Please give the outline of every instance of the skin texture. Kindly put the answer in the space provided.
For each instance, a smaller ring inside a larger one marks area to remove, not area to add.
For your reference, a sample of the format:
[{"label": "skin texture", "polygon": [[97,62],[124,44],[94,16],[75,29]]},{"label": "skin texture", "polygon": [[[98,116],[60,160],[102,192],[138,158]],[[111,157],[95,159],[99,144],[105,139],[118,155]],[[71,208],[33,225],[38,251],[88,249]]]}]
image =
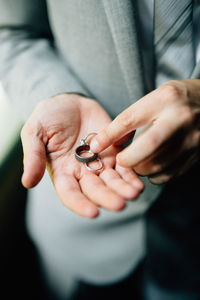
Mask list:
[{"label": "skin texture", "polygon": [[79,95],[73,94],[63,94],[52,98],[42,101],[36,108],[24,126],[21,133],[24,155],[24,172],[22,178],[23,185],[27,188],[31,188],[38,184],[42,178],[47,167],[49,173],[57,193],[64,205],[79,215],[90,218],[98,216],[100,207],[110,210],[117,211],[122,210],[126,204],[126,200],[137,198],[144,188],[144,184],[141,180],[131,168],[125,168],[116,163],[116,155],[120,150],[120,146],[109,146],[101,155],[104,167],[101,171],[94,173],[87,170],[84,164],[79,162],[75,159],[74,154],[76,147],[80,145],[80,140],[85,137],[88,133],[100,131],[112,121],[103,108],[95,101]]},{"label": "skin texture", "polygon": [[105,149],[136,129],[143,128],[142,133],[126,148],[117,155],[117,162],[124,167],[130,167],[139,174],[148,177],[151,183],[158,184],[165,183],[174,178],[183,174],[193,166],[200,162],[200,79],[189,79],[191,80],[173,81],[169,81],[145,96],[129,107],[120,114],[104,129],[96,136],[92,140],[91,145],[91,149],[97,153]]}]

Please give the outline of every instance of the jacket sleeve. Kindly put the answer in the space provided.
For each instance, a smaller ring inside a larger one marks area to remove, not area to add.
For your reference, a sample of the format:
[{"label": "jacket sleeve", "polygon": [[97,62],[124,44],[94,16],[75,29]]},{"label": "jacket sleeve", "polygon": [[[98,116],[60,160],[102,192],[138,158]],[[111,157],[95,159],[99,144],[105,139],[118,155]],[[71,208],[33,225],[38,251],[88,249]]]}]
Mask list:
[{"label": "jacket sleeve", "polygon": [[46,5],[45,0],[0,0],[0,80],[11,101],[20,113],[23,120],[26,120],[38,102],[42,100],[61,93],[78,93],[87,95],[87,92],[62,58],[55,46],[53,36],[49,25]]}]

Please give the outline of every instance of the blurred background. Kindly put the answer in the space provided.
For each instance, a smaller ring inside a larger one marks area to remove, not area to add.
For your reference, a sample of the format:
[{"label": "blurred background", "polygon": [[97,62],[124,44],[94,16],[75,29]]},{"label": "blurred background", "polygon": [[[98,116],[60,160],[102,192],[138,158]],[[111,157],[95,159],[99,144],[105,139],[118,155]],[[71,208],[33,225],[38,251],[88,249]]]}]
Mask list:
[{"label": "blurred background", "polygon": [[36,252],[32,243],[27,235],[25,227],[25,210],[27,198],[27,191],[21,186],[22,164],[22,148],[20,138],[20,131],[22,127],[22,122],[12,106],[0,82],[0,244],[0,258],[1,286],[0,299],[12,299],[17,296],[27,299],[44,299],[43,290],[41,283],[41,279],[38,270],[38,264]]}]

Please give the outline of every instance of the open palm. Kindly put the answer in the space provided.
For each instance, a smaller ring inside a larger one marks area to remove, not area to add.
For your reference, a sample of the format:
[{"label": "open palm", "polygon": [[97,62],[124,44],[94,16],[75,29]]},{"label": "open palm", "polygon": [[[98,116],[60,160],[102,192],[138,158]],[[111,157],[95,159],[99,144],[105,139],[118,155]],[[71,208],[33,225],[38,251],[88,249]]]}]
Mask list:
[{"label": "open palm", "polygon": [[103,164],[103,169],[98,172],[92,172],[88,170],[84,164],[76,160],[74,154],[76,147],[80,145],[80,140],[88,134],[92,132],[98,132],[111,122],[110,118],[103,108],[96,101],[74,94],[63,94],[44,101],[39,104],[26,123],[22,130],[22,139],[24,154],[24,172],[22,180],[25,187],[30,188],[36,185],[42,179],[46,165],[57,193],[64,205],[79,215],[92,218],[97,216],[99,212],[98,206],[111,210],[117,211],[124,208],[127,199],[135,199],[144,188],[143,183],[131,169],[122,167],[116,164],[116,155],[119,151],[119,148],[112,146],[102,152],[101,157]]}]

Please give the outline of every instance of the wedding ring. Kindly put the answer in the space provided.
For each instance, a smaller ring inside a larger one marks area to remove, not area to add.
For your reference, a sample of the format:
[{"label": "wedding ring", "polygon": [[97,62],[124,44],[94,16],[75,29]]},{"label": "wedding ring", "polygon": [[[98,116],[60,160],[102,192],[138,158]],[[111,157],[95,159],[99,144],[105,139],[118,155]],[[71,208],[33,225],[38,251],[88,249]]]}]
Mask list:
[{"label": "wedding ring", "polygon": [[81,139],[80,144],[81,145],[88,145],[88,144],[87,140],[89,136],[93,135],[97,135],[97,133],[93,132],[91,133],[90,133],[83,139]]},{"label": "wedding ring", "polygon": [[[78,161],[83,162],[87,163],[86,164],[93,161],[98,159],[98,154],[93,153],[90,149],[90,146],[88,144],[84,144],[82,145],[77,147],[75,151],[75,157]],[[82,153],[87,153],[85,152],[92,154],[91,156],[87,157],[81,156]]]},{"label": "wedding ring", "polygon": [[[96,172],[102,169],[103,167],[103,163],[100,157],[99,157],[97,153],[94,153],[90,150],[90,146],[87,141],[88,137],[92,135],[96,135],[98,133],[93,132],[91,133],[90,133],[84,138],[80,140],[80,146],[78,146],[75,150],[75,157],[78,161],[83,162],[85,163],[86,167],[89,171]],[[95,169],[95,168],[90,167],[88,164],[94,161],[96,161],[100,163],[100,167]],[[82,156],[83,153],[88,153],[92,155],[88,157],[86,157]]]},{"label": "wedding ring", "polygon": [[103,163],[101,159],[100,158],[96,158],[96,161],[100,162],[100,167],[96,169],[89,167],[88,163],[90,162],[87,162],[85,163],[86,167],[89,171],[96,172],[102,169],[103,167]]}]

